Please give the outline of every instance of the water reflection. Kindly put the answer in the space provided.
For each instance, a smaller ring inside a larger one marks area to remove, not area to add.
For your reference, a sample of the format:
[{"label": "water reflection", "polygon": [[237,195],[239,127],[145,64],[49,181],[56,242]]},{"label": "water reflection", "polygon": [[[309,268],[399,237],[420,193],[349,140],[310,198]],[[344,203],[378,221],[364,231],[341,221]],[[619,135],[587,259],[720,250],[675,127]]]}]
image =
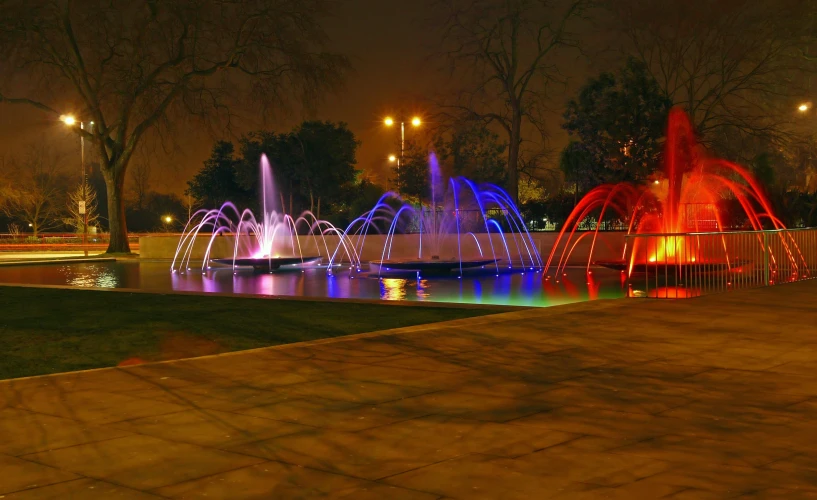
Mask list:
[{"label": "water reflection", "polygon": [[399,278],[382,278],[380,281],[380,298],[387,300],[404,300],[406,297],[406,292],[407,280]]},{"label": "water reflection", "polygon": [[[56,275],[62,275],[67,285],[85,288],[121,288],[127,286],[138,288],[138,265],[111,266],[103,263],[86,263],[78,265],[66,265],[56,266]],[[41,266],[44,268],[49,266]]]},{"label": "water reflection", "polygon": [[429,301],[537,306],[544,306],[592,299],[623,297],[627,286],[618,272],[599,268],[588,274],[583,269],[568,269],[563,277],[544,279],[541,273],[501,274],[497,277],[494,273],[467,275],[461,279],[455,276],[418,279],[414,276],[368,277],[364,275],[351,276],[348,271],[339,271],[328,277],[324,269],[257,274],[251,271],[213,270],[203,274],[193,273],[183,275],[168,272],[167,264],[159,262],[125,263],[106,263],[89,264],[43,265],[0,268],[0,283],[20,283],[66,285],[81,287],[134,288],[161,292],[172,291],[186,291],[244,294]]},{"label": "water reflection", "polygon": [[421,279],[417,281],[417,293],[416,295],[418,300],[426,300],[431,297],[430,290],[429,281],[426,279]]}]

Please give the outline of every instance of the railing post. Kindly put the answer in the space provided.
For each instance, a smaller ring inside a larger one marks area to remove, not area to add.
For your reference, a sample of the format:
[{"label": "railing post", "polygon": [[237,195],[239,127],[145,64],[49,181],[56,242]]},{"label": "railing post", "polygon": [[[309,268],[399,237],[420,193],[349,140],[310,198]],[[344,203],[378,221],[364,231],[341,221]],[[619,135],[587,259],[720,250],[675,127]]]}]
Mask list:
[{"label": "railing post", "polygon": [[763,260],[764,286],[769,286],[770,277],[769,266],[769,252],[767,240],[768,233],[764,230],[762,239],[763,243]]}]

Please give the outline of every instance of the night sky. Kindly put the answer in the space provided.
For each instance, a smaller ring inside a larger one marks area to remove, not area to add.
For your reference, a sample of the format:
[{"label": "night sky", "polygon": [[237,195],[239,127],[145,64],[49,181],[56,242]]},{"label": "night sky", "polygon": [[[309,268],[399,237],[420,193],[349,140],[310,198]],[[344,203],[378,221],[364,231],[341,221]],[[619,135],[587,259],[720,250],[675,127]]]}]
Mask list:
[{"label": "night sky", "polygon": [[[329,96],[319,109],[316,118],[347,122],[362,144],[358,152],[358,167],[366,172],[372,180],[385,185],[388,178],[386,156],[397,151],[397,130],[384,128],[382,121],[384,116],[403,110],[406,114],[423,114],[427,105],[423,101],[445,84],[447,77],[428,57],[437,35],[429,31],[424,21],[427,17],[423,2],[394,2],[378,0],[348,0],[341,3],[335,17],[326,21],[325,27],[332,41],[332,49],[350,57],[354,68],[348,78],[345,90],[336,95]],[[0,158],[20,155],[27,144],[42,141],[52,141],[53,147],[64,154],[67,162],[75,161],[79,169],[78,139],[69,133],[62,124],[41,112],[22,106],[3,106],[0,110]],[[176,131],[174,147],[168,152],[156,147],[149,160],[153,166],[153,190],[182,193],[188,179],[198,170],[209,155],[214,139],[230,137],[213,137],[208,131],[184,128]],[[278,131],[288,131],[304,117],[299,114],[287,117],[268,117],[266,128]],[[262,117],[246,111],[245,117],[236,128],[237,133],[262,128]],[[559,141],[559,116],[554,112],[555,141]],[[581,64],[573,64],[572,70],[581,72]]]}]

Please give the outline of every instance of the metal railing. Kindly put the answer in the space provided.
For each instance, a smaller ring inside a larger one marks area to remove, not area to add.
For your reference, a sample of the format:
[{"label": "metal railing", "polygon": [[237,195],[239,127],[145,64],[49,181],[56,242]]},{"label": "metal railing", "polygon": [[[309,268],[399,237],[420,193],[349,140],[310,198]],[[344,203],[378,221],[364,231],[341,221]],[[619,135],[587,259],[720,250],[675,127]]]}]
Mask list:
[{"label": "metal railing", "polygon": [[629,297],[685,298],[749,288],[753,288],[817,278],[817,228],[780,230],[666,234],[632,234],[627,236],[624,263]]},{"label": "metal railing", "polygon": [[[40,233],[36,237],[29,233],[0,233],[0,252],[84,251],[104,251],[109,243],[109,233],[103,233],[89,234],[86,243],[82,243],[82,235],[74,233]],[[139,249],[139,234],[128,234],[128,239],[132,252]]]},{"label": "metal railing", "polygon": [[[0,244],[49,244],[72,243],[81,243],[83,238],[82,233],[40,233],[35,236],[31,233],[0,233]],[[101,243],[108,243],[109,239],[109,234],[100,232],[98,233],[88,233],[87,238],[88,242]],[[139,236],[143,236],[147,234],[130,233],[128,236],[129,242],[138,242]]]}]

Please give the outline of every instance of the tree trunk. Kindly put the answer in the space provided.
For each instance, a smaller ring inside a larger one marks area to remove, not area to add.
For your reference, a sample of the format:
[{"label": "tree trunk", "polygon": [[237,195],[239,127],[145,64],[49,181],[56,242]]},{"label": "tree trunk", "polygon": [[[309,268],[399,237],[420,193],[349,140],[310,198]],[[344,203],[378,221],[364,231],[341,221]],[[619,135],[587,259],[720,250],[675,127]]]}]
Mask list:
[{"label": "tree trunk", "polygon": [[508,156],[508,191],[514,203],[518,205],[519,187],[519,174],[518,170],[519,152],[521,140],[521,115],[514,116],[510,132]]},{"label": "tree trunk", "polygon": [[109,230],[110,238],[107,253],[130,253],[127,230],[124,202],[124,193],[125,169],[119,166],[115,166],[111,168],[103,168],[102,171],[106,186],[108,206],[108,212]]}]

